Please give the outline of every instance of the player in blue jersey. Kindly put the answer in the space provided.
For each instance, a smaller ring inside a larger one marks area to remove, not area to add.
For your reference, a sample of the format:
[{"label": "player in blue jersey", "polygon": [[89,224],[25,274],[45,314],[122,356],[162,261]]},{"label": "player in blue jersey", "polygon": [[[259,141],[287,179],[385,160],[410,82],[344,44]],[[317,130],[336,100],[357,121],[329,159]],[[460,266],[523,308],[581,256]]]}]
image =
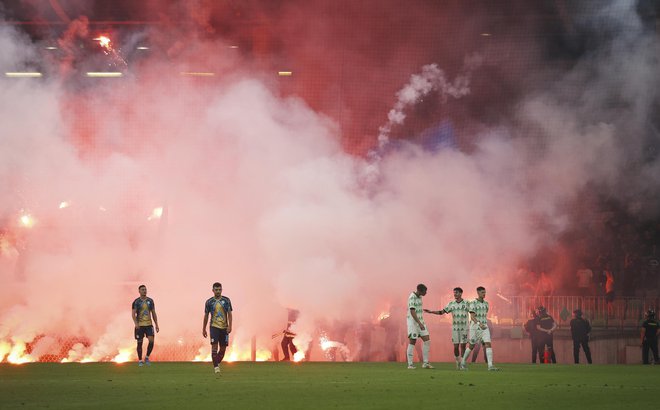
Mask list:
[{"label": "player in blue jersey", "polygon": [[[149,358],[154,346],[154,328],[153,324],[155,324],[155,331],[159,332],[158,320],[153,299],[147,297],[147,289],[145,285],[140,285],[138,288],[140,296],[133,301],[132,306],[132,316],[135,328],[134,334],[137,342],[137,353],[140,367],[145,363],[149,366],[150,362]],[[145,362],[142,361],[143,347],[143,339],[145,335],[148,340],[148,344]]]},{"label": "player in blue jersey", "polygon": [[226,349],[228,345],[229,335],[232,330],[232,307],[230,299],[222,295],[222,285],[216,281],[212,288],[214,296],[207,300],[205,304],[205,311],[203,323],[203,338],[208,337],[206,327],[209,322],[209,315],[211,315],[210,325],[209,329],[213,364],[215,373],[220,373],[219,365],[224,357]]}]

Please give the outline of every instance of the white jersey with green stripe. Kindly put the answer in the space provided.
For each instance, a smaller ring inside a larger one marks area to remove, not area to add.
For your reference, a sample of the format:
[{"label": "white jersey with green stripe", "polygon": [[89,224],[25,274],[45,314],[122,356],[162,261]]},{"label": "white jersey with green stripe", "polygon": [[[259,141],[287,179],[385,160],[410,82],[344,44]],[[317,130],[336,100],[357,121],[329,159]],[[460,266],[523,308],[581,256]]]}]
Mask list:
[{"label": "white jersey with green stripe", "polygon": [[417,317],[422,324],[424,324],[422,302],[422,298],[412,291],[408,299],[408,310],[407,317],[409,320],[413,320],[410,310],[413,309],[415,310]]},{"label": "white jersey with green stripe", "polygon": [[480,301],[476,299],[469,302],[468,309],[469,313],[474,313],[477,321],[486,325],[487,321],[487,316],[489,308],[489,303],[485,300]]},{"label": "white jersey with green stripe", "polygon": [[449,302],[444,309],[443,309],[445,313],[452,313],[452,330],[458,330],[467,331],[468,327],[469,316],[468,311],[468,301],[464,299],[459,302],[455,300]]}]

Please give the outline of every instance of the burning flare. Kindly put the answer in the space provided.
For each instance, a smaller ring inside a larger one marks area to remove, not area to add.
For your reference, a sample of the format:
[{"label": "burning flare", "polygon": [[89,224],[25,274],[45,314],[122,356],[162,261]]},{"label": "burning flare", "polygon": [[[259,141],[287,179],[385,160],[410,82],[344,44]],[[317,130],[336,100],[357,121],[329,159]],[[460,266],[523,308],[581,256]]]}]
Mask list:
[{"label": "burning flare", "polygon": [[130,360],[131,360],[134,350],[129,348],[121,348],[120,350],[119,348],[119,352],[112,360],[112,361],[118,364],[124,363]]},{"label": "burning flare", "polygon": [[103,35],[100,36],[94,39],[94,40],[99,42],[99,45],[103,48],[108,51],[112,51],[111,40],[107,36]]}]

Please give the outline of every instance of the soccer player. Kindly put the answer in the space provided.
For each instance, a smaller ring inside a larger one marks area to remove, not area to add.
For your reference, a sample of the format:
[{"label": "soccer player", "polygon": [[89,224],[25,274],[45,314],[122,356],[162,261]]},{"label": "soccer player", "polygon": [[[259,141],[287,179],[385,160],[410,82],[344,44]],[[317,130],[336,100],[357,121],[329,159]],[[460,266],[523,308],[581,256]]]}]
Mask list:
[{"label": "soccer player", "polygon": [[452,313],[452,342],[454,346],[454,352],[457,369],[460,369],[461,359],[465,351],[466,347],[468,332],[468,302],[462,298],[463,290],[459,286],[453,289],[454,300],[449,302],[443,310],[433,311],[424,309],[424,312],[441,315]]},{"label": "soccer player", "polygon": [[486,353],[489,371],[498,371],[499,369],[493,365],[493,357],[490,332],[487,323],[487,315],[489,308],[489,303],[485,301],[486,291],[484,287],[481,286],[476,289],[478,298],[468,303],[468,311],[470,316],[469,325],[469,343],[463,355],[460,368],[462,370],[467,370],[466,363],[470,353],[477,343],[483,343]]},{"label": "soccer player", "polygon": [[414,357],[414,347],[418,337],[422,339],[423,343],[422,351],[423,353],[423,368],[433,369],[433,367],[429,362],[430,340],[428,329],[426,328],[423,317],[422,297],[426,295],[427,291],[427,287],[423,284],[418,284],[416,290],[409,295],[408,302],[408,306],[407,321],[409,344],[407,348],[407,355],[408,369],[416,369],[413,363]]},{"label": "soccer player", "polygon": [[230,299],[222,295],[222,286],[218,281],[212,285],[214,296],[207,300],[205,304],[205,311],[203,323],[203,337],[207,338],[207,332],[206,327],[209,322],[209,314],[211,314],[210,327],[210,340],[214,370],[216,374],[220,373],[220,369],[219,365],[224,357],[226,349],[228,345],[229,335],[232,330],[232,305]]},{"label": "soccer player", "polygon": [[[159,333],[159,328],[157,316],[153,299],[147,297],[147,289],[145,285],[140,285],[138,289],[140,296],[133,301],[132,306],[132,317],[135,328],[134,333],[137,344],[138,365],[141,366],[145,363],[150,366],[150,355],[154,346],[154,327],[151,323],[155,324],[155,330]],[[148,345],[144,363],[142,360],[143,348],[143,339],[146,334],[148,341]]]}]

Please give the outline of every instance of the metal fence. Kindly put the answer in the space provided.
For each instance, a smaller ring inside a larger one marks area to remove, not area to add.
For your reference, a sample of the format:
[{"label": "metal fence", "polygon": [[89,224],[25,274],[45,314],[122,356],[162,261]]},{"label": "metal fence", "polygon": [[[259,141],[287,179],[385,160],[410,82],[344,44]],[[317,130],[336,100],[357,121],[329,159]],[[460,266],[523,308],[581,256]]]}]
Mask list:
[{"label": "metal fence", "polygon": [[644,319],[646,311],[650,308],[655,308],[659,307],[660,297],[623,297],[617,298],[609,304],[603,296],[549,296],[545,297],[533,296],[507,296],[499,295],[494,298],[490,298],[490,310],[489,315],[494,324],[505,325],[518,325],[527,321],[530,317],[530,311],[543,305],[558,324],[568,324],[572,317],[572,312],[577,309],[583,310],[583,317],[591,321],[593,327],[638,327]]}]

